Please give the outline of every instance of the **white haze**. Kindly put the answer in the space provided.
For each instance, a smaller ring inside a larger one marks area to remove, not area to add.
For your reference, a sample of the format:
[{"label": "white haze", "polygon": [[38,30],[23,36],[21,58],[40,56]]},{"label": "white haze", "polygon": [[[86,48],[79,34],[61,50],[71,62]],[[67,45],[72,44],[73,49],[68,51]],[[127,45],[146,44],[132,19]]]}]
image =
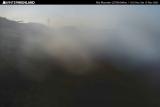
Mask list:
[{"label": "white haze", "polygon": [[[155,23],[151,18],[147,17],[140,17],[142,18],[136,17],[134,18],[128,14],[123,16],[123,20],[122,18],[117,25],[111,28],[108,26],[102,29],[92,28],[81,28],[74,26],[68,26],[61,28],[54,29],[50,33],[46,32],[38,37],[27,36],[25,40],[27,40],[26,45],[28,47],[23,49],[30,49],[26,53],[32,53],[29,55],[33,55],[36,51],[34,46],[39,47],[46,53],[51,56],[59,59],[69,71],[79,72],[82,73],[88,71],[94,66],[94,62],[92,61],[92,57],[97,55],[103,58],[108,57],[117,61],[122,61],[127,58],[128,60],[128,64],[139,64],[156,62],[160,60],[160,50],[158,41],[160,32],[159,31],[159,22]],[[133,15],[136,16],[136,14]]]},{"label": "white haze", "polygon": [[[24,28],[24,41],[22,47],[22,49],[27,57],[39,57],[42,51],[43,52],[48,55],[58,59],[65,66],[68,71],[73,71],[79,73],[83,73],[90,70],[87,69],[92,69],[95,64],[92,57],[96,56],[101,57],[105,59],[105,57],[109,57],[117,62],[123,65],[123,59],[128,59],[128,64],[133,64],[149,63],[156,62],[160,60],[160,52],[159,41],[160,29],[159,31],[160,26],[160,22],[156,21],[159,15],[150,13],[149,14],[144,11],[136,12],[132,6],[131,10],[130,7],[117,7],[116,8],[95,6],[94,10],[98,11],[92,12],[89,6],[84,8],[86,9],[88,8],[91,12],[91,17],[89,12],[84,12],[83,8],[80,12],[80,6],[78,6],[77,11],[81,15],[78,19],[74,11],[72,14],[63,12],[67,7],[60,8],[60,9],[57,13],[60,11],[63,16],[64,16],[63,20],[55,19],[59,20],[55,25],[47,26],[51,28],[41,30],[39,34],[34,34],[34,32],[30,33]],[[37,10],[33,12],[31,12],[29,17],[35,17],[36,15],[32,14],[37,12],[37,17],[31,20],[34,21],[38,17],[43,15],[44,12],[40,14]],[[43,76],[45,71],[39,72],[42,70],[34,70],[36,71]],[[2,13],[2,17],[3,16],[9,17],[9,13]],[[54,20],[54,16],[50,15],[49,18]],[[13,12],[17,13],[13,10],[12,16],[15,16]],[[143,7],[144,10],[150,7]],[[101,10],[103,10],[102,13],[97,13]],[[24,20],[26,16],[22,14]],[[107,8],[113,10],[111,11],[107,10]],[[12,11],[8,7],[8,11]],[[38,75],[35,71],[34,75]],[[16,10],[18,11],[23,11],[23,7],[22,10]],[[53,12],[50,9],[50,14]],[[60,24],[60,21],[65,23]],[[24,68],[23,67],[27,65],[25,65],[20,67]],[[29,68],[30,64],[26,67]],[[94,6],[90,7],[93,9]],[[105,10],[107,12],[105,15]],[[83,12],[85,13],[83,17]],[[33,27],[33,29],[37,27]],[[17,8],[20,9],[20,7]],[[12,19],[12,17],[9,18]]]}]

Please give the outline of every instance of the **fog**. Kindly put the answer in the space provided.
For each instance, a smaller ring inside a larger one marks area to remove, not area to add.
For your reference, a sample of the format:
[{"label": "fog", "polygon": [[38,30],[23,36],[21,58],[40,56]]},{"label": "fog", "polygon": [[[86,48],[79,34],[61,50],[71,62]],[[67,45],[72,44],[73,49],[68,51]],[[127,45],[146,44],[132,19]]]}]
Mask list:
[{"label": "fog", "polygon": [[[0,83],[2,86],[0,89],[0,93],[4,93],[0,99],[5,99],[0,104],[1,106],[14,107],[32,106],[47,107],[54,106],[61,107],[65,106],[74,107],[84,107],[92,106],[96,107],[111,106],[117,107],[119,105],[124,107],[133,106],[137,106],[141,107],[145,106],[152,107],[155,105],[160,105],[159,100],[160,97],[159,92],[160,82],[159,84],[160,48],[159,46],[160,24],[157,20],[159,15],[157,11],[158,7],[154,6],[147,7],[133,6],[119,6],[115,7],[109,6],[76,6],[65,6],[30,6],[11,6],[12,10],[5,6],[0,6],[0,7],[4,13],[0,13],[1,17],[0,18],[0,72],[1,78]],[[38,8],[43,11],[40,13],[38,12]],[[24,14],[28,13],[30,18]],[[137,12],[136,9],[143,9]],[[52,12],[58,15],[57,16],[52,14]],[[21,13],[21,17],[17,16]],[[78,11],[79,15],[76,16]],[[21,22],[18,20],[24,20]],[[95,10],[94,12],[90,10]],[[69,12],[68,14],[64,12]]]}]

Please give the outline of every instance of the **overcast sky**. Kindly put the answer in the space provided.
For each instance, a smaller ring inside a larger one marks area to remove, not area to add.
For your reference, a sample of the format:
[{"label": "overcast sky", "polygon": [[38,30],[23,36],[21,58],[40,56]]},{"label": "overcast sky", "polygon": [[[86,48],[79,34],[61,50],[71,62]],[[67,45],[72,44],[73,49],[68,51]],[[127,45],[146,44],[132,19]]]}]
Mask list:
[{"label": "overcast sky", "polygon": [[147,18],[151,21],[156,20],[156,18],[159,18],[160,14],[160,7],[157,5],[139,5],[141,6],[135,5],[86,5],[1,5],[0,8],[0,16],[10,18],[8,19],[17,20],[22,20],[25,22],[37,22],[45,24],[47,23],[47,19],[50,19],[50,23],[53,27],[57,27],[67,25],[73,25],[85,27],[84,26],[90,27],[93,26],[98,27],[113,26],[118,24],[122,21],[128,18]]}]

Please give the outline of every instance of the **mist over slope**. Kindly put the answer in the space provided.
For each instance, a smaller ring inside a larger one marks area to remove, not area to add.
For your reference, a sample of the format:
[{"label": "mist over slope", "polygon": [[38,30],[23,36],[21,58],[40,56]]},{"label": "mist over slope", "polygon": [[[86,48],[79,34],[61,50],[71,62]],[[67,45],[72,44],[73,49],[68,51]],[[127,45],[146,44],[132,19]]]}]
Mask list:
[{"label": "mist over slope", "polygon": [[[140,25],[137,25],[133,28],[122,26],[119,30],[115,29],[89,29],[78,28],[75,26],[68,26],[57,29],[50,28],[44,25],[36,23],[20,23],[3,18],[0,18],[0,85],[1,83],[0,92],[1,96],[0,97],[0,106],[11,107],[27,107],[25,106],[33,107],[55,107],[53,106],[62,107],[86,107],[90,106],[97,107],[117,107],[121,106],[126,107],[152,107],[158,105],[160,96],[159,90],[159,82],[157,81],[159,77],[159,57],[157,53],[159,53],[159,49],[157,41],[159,33],[157,30],[148,28],[152,31],[147,32],[149,33],[142,34],[144,32],[134,28]],[[151,38],[152,32],[157,39]],[[154,86],[153,83],[157,83]],[[144,35],[148,34],[148,36]]]}]

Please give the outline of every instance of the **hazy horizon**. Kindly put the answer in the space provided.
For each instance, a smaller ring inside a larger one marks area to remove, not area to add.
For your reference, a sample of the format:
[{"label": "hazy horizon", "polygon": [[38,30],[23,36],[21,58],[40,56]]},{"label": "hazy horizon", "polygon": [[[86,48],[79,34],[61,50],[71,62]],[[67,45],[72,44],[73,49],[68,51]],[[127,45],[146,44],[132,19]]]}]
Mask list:
[{"label": "hazy horizon", "polygon": [[[149,5],[141,5],[143,6],[135,5],[22,5],[2,5],[0,8],[0,16],[5,17],[11,20],[14,20],[26,22],[34,22],[44,24],[52,28],[57,32],[61,33],[62,38],[67,40],[69,39],[73,42],[77,41],[80,42],[78,39],[72,39],[76,36],[81,38],[87,42],[88,46],[92,47],[96,47],[100,52],[100,50],[104,52],[108,49],[114,51],[114,53],[121,54],[125,56],[128,55],[134,59],[140,59],[149,61],[156,60],[160,59],[160,55],[159,54],[160,50],[157,46],[159,42],[155,41],[159,38],[158,35],[159,34],[160,22],[157,20],[160,16],[158,10],[160,10],[159,6]],[[70,31],[68,33],[62,33],[62,27],[70,27]],[[60,28],[58,32],[56,28]],[[117,50],[121,48],[121,51]],[[68,38],[66,38],[68,34]],[[71,33],[76,32],[73,34]],[[52,35],[55,36],[55,34]]]},{"label": "hazy horizon", "polygon": [[12,20],[18,20],[26,22],[35,22],[44,24],[48,25],[48,18],[49,20],[49,25],[55,28],[57,27],[68,26],[90,27],[101,28],[105,28],[110,27],[108,28],[114,27],[124,22],[129,19],[130,20],[135,20],[139,19],[143,20],[144,18],[149,21],[150,21],[157,20],[160,15],[159,13],[158,15],[158,11],[160,8],[157,6],[149,6],[141,5],[143,6],[133,5],[117,5],[119,6],[111,5],[61,5],[22,5],[1,5],[0,8],[0,16],[5,17]]}]

